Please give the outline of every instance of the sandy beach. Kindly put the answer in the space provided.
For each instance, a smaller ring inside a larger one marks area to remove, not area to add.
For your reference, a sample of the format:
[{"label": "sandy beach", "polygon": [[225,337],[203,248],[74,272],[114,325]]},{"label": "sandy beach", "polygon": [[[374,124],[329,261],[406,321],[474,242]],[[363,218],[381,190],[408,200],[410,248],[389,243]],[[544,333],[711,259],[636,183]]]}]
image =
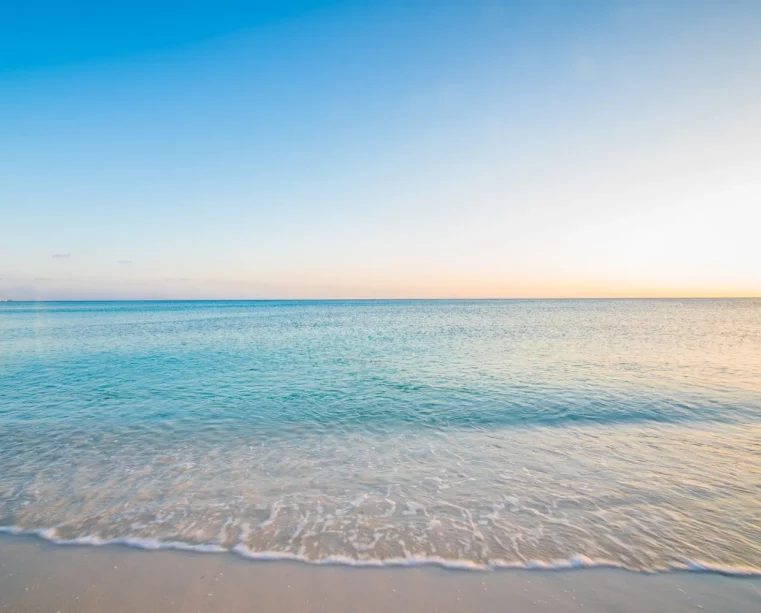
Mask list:
[{"label": "sandy beach", "polygon": [[117,546],[88,547],[52,545],[37,538],[7,535],[0,538],[0,609],[4,612],[39,613],[215,612],[349,612],[426,611],[443,613],[504,611],[527,612],[660,612],[702,611],[749,613],[761,610],[761,578],[742,578],[703,573],[644,574],[605,569],[584,569],[565,571],[454,571],[431,567],[370,569],[282,562],[252,562],[229,554],[204,554],[169,551],[144,551]]}]

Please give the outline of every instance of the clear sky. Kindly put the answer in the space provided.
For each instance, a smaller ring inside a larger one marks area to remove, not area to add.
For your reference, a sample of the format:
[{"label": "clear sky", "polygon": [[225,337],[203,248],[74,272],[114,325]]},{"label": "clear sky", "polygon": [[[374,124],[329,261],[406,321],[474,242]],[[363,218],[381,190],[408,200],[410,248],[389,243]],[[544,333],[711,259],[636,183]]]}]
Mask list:
[{"label": "clear sky", "polygon": [[183,2],[64,2],[29,0],[5,3],[0,18],[0,299],[663,296],[761,295],[761,1],[556,1],[440,0]]}]

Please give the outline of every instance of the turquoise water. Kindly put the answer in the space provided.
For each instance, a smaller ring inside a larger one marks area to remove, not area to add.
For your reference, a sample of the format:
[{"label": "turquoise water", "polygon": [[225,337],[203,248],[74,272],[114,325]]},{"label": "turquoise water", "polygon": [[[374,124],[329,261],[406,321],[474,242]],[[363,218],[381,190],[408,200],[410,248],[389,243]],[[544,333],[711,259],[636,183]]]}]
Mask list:
[{"label": "turquoise water", "polygon": [[633,569],[710,568],[732,572],[761,572],[761,300],[225,302],[9,303],[0,305],[0,524],[5,530],[31,532],[62,542],[101,543],[115,541],[147,547],[170,546],[320,562],[379,564],[431,562],[470,567],[607,564]]}]

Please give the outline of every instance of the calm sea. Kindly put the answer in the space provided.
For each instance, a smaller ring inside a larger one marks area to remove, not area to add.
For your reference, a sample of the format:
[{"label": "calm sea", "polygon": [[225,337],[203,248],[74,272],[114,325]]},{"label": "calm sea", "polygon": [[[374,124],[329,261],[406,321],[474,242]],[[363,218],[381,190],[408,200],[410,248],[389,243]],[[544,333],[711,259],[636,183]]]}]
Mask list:
[{"label": "calm sea", "polygon": [[0,305],[0,526],[7,531],[33,532],[55,541],[99,544],[113,541],[145,547],[177,547],[310,561],[361,564],[408,564],[429,562],[463,567],[613,565],[641,571],[679,568],[761,573],[761,300],[222,302],[9,303]]}]

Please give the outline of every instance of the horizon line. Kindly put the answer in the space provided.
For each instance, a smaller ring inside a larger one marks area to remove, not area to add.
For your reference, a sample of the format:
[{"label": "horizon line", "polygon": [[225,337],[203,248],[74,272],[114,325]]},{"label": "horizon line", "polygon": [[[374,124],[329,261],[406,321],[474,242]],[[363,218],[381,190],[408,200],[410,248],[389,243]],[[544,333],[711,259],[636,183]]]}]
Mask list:
[{"label": "horizon line", "polygon": [[712,296],[620,296],[616,297],[606,296],[572,297],[426,297],[420,297],[358,298],[146,298],[80,299],[34,300],[0,299],[0,303],[60,303],[117,302],[338,302],[423,301],[545,301],[620,300],[754,300],[761,299],[761,295],[757,296]]}]

